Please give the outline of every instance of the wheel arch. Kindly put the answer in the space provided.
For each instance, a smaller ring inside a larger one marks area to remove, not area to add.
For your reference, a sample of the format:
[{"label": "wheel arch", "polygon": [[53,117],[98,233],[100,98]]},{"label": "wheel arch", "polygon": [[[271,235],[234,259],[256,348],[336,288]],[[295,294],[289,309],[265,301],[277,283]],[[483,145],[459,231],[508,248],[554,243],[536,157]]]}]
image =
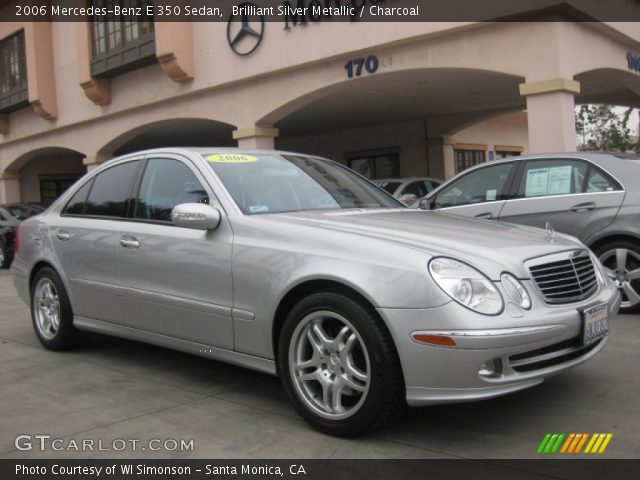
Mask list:
[{"label": "wheel arch", "polygon": [[[314,279],[305,281],[291,288],[281,299],[275,311],[272,327],[272,346],[274,354],[274,359],[277,366],[278,358],[278,345],[280,333],[286,317],[289,312],[299,300],[309,295],[320,292],[335,292],[345,295],[358,302],[369,306],[375,310],[374,304],[362,293],[355,288],[339,281],[326,279]],[[382,317],[379,317],[382,324],[392,339],[391,333]]]},{"label": "wheel arch", "polygon": [[52,263],[45,260],[41,260],[36,262],[32,268],[29,274],[28,284],[29,288],[29,292],[31,293],[32,285],[33,285],[33,281],[38,272],[47,266],[53,270],[60,276],[60,274],[56,267]]},{"label": "wheel arch", "polygon": [[624,241],[638,243],[640,240],[638,237],[632,234],[624,233],[611,233],[595,240],[589,243],[588,245],[591,250],[595,252],[601,247],[606,244],[615,242],[620,241]]}]

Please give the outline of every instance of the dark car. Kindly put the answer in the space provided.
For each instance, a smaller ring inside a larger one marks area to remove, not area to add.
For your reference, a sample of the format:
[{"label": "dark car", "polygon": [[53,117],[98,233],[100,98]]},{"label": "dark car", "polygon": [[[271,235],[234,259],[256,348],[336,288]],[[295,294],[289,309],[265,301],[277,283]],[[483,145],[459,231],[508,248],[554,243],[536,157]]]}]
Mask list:
[{"label": "dark car", "polygon": [[[489,162],[462,172],[419,201],[420,208],[479,218],[490,219],[548,229],[550,236],[556,231],[575,236],[594,251],[606,268],[607,274],[620,289],[623,298],[621,312],[640,312],[640,157],[617,153],[581,152],[524,156]],[[558,290],[562,289],[562,283],[551,284],[552,276],[549,285]]]},{"label": "dark car", "polygon": [[37,204],[25,203],[15,203],[9,204],[1,205],[0,208],[2,208],[15,218],[21,221],[41,213],[45,211],[45,207]]}]

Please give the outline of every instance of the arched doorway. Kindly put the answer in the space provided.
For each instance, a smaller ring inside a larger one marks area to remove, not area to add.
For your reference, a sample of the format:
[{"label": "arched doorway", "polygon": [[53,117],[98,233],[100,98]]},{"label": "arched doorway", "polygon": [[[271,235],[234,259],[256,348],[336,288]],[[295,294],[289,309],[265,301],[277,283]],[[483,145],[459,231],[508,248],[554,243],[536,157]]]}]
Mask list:
[{"label": "arched doorway", "polygon": [[178,118],[158,121],[136,127],[121,133],[103,146],[98,153],[105,157],[117,156],[137,151],[153,148],[191,146],[195,147],[204,146],[214,146],[227,147],[237,145],[231,136],[235,126],[226,123],[208,119],[186,118]]},{"label": "arched doorway", "polygon": [[19,194],[16,199],[15,189],[11,198],[7,197],[4,201],[9,202],[35,203],[49,205],[86,172],[83,162],[84,154],[75,150],[62,147],[51,147],[41,148],[25,153],[14,160],[5,170],[5,175],[12,176],[18,187]]},{"label": "arched doorway", "polygon": [[[525,108],[525,100],[519,93],[519,84],[525,80],[521,77],[499,72],[472,69],[437,68],[433,69],[411,69],[373,75],[344,82],[317,90],[292,100],[266,115],[256,123],[278,127],[280,135],[275,142],[276,148],[326,156],[354,167],[367,163],[361,172],[375,178],[425,176],[444,178],[446,161],[443,151],[443,138],[472,124],[510,112],[521,111]],[[509,128],[526,129],[526,123],[518,122]],[[512,144],[506,139],[501,143]]]}]

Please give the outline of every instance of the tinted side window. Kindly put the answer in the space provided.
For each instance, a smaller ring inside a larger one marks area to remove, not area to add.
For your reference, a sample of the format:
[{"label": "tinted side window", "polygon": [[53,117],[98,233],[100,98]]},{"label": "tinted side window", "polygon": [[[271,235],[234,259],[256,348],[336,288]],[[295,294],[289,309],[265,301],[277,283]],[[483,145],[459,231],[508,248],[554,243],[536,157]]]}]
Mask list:
[{"label": "tinted side window", "polygon": [[620,190],[620,186],[616,182],[603,172],[592,166],[589,168],[589,173],[586,184],[585,191],[589,193],[592,192],[599,192]]},{"label": "tinted side window", "polygon": [[139,165],[139,161],[131,161],[108,169],[98,175],[94,181],[87,200],[84,212],[85,215],[90,215],[112,217],[125,217],[128,196]]},{"label": "tinted side window", "polygon": [[487,202],[491,201],[504,200],[506,197],[507,180],[513,167],[513,163],[501,163],[496,165],[490,166],[476,170],[461,177],[442,189],[437,195],[435,199],[435,208],[441,208]]},{"label": "tinted side window", "polygon": [[209,204],[209,197],[206,191],[189,167],[179,160],[167,159],[150,159],[147,164],[136,203],[135,218],[170,222],[173,207],[183,203],[202,203]]},{"label": "tinted side window", "polygon": [[63,211],[63,215],[82,215],[84,211],[86,199],[92,185],[93,181],[88,181],[75,193],[67,204]]},{"label": "tinted side window", "polygon": [[560,159],[553,159],[551,160],[539,160],[527,162],[524,169],[520,183],[519,192],[519,196],[525,198],[570,194],[579,193],[583,193],[583,189],[584,181],[588,165],[580,160]]}]

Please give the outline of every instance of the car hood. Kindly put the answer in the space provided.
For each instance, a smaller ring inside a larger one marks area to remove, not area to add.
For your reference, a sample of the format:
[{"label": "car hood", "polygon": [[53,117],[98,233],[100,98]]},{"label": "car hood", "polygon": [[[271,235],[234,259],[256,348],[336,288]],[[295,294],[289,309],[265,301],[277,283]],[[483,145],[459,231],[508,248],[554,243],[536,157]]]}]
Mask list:
[{"label": "car hood", "polygon": [[443,255],[461,259],[481,269],[495,280],[499,278],[500,273],[506,269],[523,277],[529,277],[522,263],[527,259],[577,248],[586,248],[574,237],[557,233],[552,235],[540,229],[489,220],[473,219],[445,213],[407,209],[388,209],[380,210],[362,209],[358,210],[309,211],[272,215],[273,219],[289,223],[303,224],[320,229],[325,232],[331,231],[362,235],[421,250],[433,256]]}]

